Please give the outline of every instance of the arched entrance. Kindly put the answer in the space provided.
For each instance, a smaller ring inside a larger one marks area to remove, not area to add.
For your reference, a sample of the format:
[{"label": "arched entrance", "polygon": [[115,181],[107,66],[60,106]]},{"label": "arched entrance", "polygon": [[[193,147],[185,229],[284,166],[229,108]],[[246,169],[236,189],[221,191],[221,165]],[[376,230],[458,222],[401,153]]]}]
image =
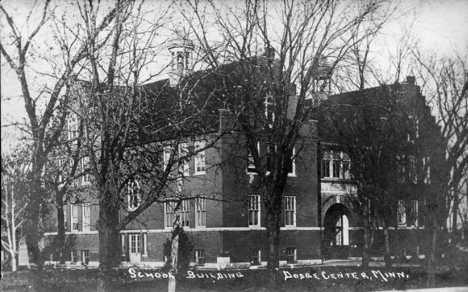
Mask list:
[{"label": "arched entrance", "polygon": [[326,258],[348,258],[349,254],[349,226],[350,214],[349,210],[344,204],[337,203],[330,206],[325,215],[324,222],[323,251]]}]

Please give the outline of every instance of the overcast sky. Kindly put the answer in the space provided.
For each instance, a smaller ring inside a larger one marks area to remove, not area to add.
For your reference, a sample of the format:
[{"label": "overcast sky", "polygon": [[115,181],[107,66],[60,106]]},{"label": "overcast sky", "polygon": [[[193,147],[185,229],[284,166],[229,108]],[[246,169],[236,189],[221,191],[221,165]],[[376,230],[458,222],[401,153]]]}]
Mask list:
[{"label": "overcast sky", "polygon": [[[455,51],[462,52],[466,51],[468,47],[468,0],[409,0],[400,2],[400,13],[407,13],[407,18],[402,18],[389,24],[385,31],[385,37],[379,41],[382,51],[391,50],[392,45],[401,33],[403,27],[411,27],[413,34],[419,39],[420,49],[424,51],[429,50],[441,55],[450,55]],[[25,116],[23,99],[19,96],[20,88],[16,81],[16,77],[2,57],[1,62],[1,93],[2,97],[1,106],[2,130],[2,146],[7,146],[16,140],[17,135],[11,134],[9,130],[3,127],[12,120],[16,120]],[[24,5],[18,4],[17,0],[1,1],[7,11],[12,11],[13,7],[19,9],[14,13],[20,13]],[[33,0],[22,0],[23,3],[29,3]],[[159,1],[157,0],[148,0],[149,3]],[[2,22],[5,22],[1,13]]]}]

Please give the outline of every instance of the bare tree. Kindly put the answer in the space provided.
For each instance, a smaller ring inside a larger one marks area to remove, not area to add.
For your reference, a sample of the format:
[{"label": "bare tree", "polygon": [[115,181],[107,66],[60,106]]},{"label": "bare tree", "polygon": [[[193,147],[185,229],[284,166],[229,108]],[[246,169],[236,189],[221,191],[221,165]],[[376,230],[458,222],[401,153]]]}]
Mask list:
[{"label": "bare tree", "polygon": [[[189,9],[181,9],[181,13],[191,24],[191,32],[196,38],[206,66],[219,71],[218,78],[223,79],[218,85],[219,99],[235,118],[245,139],[243,143],[248,149],[258,175],[255,184],[255,192],[260,195],[266,214],[268,270],[273,271],[279,266],[279,238],[282,204],[285,189],[288,179],[288,166],[301,150],[301,141],[311,138],[304,132],[313,117],[311,113],[310,98],[327,89],[328,85],[320,81],[329,77],[333,70],[348,54],[353,46],[359,44],[368,37],[376,34],[392,11],[383,1],[372,1],[350,6],[336,1],[317,2],[311,1],[285,1],[270,3],[259,1],[246,1],[242,3],[227,3],[214,1],[206,3],[195,1],[187,3]],[[238,64],[233,73],[223,72],[219,65],[229,63]],[[265,164],[263,154],[259,153],[258,143],[263,143],[269,154],[269,163]],[[270,279],[275,280],[275,272]]]},{"label": "bare tree", "polygon": [[19,243],[24,234],[22,229],[28,219],[27,214],[29,206],[30,194],[30,190],[27,182],[30,175],[30,153],[25,149],[17,149],[16,154],[6,155],[2,155],[1,168],[1,190],[2,204],[1,210],[2,240],[1,238],[2,248],[9,253],[10,259],[10,264],[12,271],[17,271],[17,258],[19,250]]},{"label": "bare tree", "polygon": [[[83,42],[81,35],[73,35],[74,30],[66,26],[63,20],[62,25],[72,34],[70,43],[61,43],[60,47],[63,54],[63,64],[57,64],[55,59],[45,57],[56,71],[46,72],[41,71],[42,62],[35,63],[35,57],[38,52],[35,47],[40,46],[38,39],[40,34],[45,33],[47,23],[53,19],[53,8],[50,0],[35,2],[25,18],[26,22],[16,21],[9,10],[14,8],[14,4],[7,6],[4,2],[0,6],[1,12],[6,21],[4,26],[0,48],[1,53],[15,74],[21,87],[18,91],[21,92],[28,120],[27,132],[32,142],[31,179],[32,193],[30,223],[27,234],[28,245],[32,252],[34,260],[40,269],[42,268],[42,261],[39,243],[41,236],[40,220],[43,207],[48,206],[46,199],[47,194],[43,190],[43,171],[52,150],[56,145],[60,137],[65,121],[66,111],[62,111],[60,117],[56,117],[60,122],[56,124],[52,122],[56,114],[58,105],[66,106],[69,100],[67,94],[63,94],[65,85],[73,73],[75,68],[85,57],[90,44],[88,41],[99,37],[112,22],[118,12],[127,5],[127,1],[119,1],[113,9],[109,9],[108,13],[100,19],[99,23],[88,39]],[[37,74],[50,77],[42,85],[32,87],[32,82]]]},{"label": "bare tree", "polygon": [[437,233],[438,227],[446,225],[444,223],[448,218],[452,229],[450,239],[456,242],[457,227],[460,216],[459,205],[466,195],[462,190],[466,185],[466,175],[468,171],[468,97],[468,71],[466,59],[466,55],[457,54],[450,58],[439,58],[435,55],[427,56],[416,50],[412,50],[417,65],[415,69],[422,81],[421,87],[425,90],[428,100],[428,104],[435,113],[440,130],[446,144],[444,165],[447,175],[443,180],[440,191],[444,194],[444,202],[438,205],[428,219],[431,229],[432,246],[428,260],[430,275],[427,286],[434,286],[434,264],[438,238]]}]

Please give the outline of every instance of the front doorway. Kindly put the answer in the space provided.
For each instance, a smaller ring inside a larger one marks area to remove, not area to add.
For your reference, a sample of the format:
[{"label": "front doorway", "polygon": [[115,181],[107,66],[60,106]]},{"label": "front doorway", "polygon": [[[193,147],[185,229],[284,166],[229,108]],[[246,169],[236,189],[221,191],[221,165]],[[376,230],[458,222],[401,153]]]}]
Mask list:
[{"label": "front doorway", "polygon": [[141,259],[141,235],[139,234],[129,234],[129,257],[130,263],[135,264],[136,264],[140,263]]},{"label": "front doorway", "polygon": [[326,258],[349,258],[349,219],[350,213],[347,207],[342,204],[337,203],[330,206],[325,215],[324,225],[323,252]]}]

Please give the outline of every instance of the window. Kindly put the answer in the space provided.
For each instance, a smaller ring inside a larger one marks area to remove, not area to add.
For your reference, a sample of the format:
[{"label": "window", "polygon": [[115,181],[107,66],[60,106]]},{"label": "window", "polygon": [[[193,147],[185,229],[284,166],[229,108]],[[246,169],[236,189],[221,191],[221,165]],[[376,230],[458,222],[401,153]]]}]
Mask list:
[{"label": "window", "polygon": [[340,161],[336,159],[333,159],[332,162],[332,177],[335,178],[340,178],[340,174],[341,170],[340,165]]},{"label": "window", "polygon": [[249,206],[248,210],[249,214],[249,222],[248,222],[250,227],[260,227],[260,196],[258,195],[251,195],[249,199]]},{"label": "window", "polygon": [[286,196],[284,200],[284,204],[285,226],[295,226],[296,224],[296,197],[294,196]]},{"label": "window", "polygon": [[165,146],[163,149],[163,171],[166,171],[166,169],[169,163],[171,158],[172,150],[170,146]]},{"label": "window", "polygon": [[250,250],[250,261],[252,265],[260,265],[261,263],[261,250],[257,248],[254,248]]},{"label": "window", "polygon": [[[256,173],[258,172],[255,166],[254,159],[251,151],[249,147],[248,148],[248,162],[247,173]],[[257,143],[257,152],[260,156],[260,143]]]},{"label": "window", "polygon": [[195,174],[205,174],[205,167],[206,169],[205,160],[205,150],[199,151],[199,150],[204,148],[205,146],[205,142],[201,141],[196,141],[195,144],[195,150],[197,153],[195,157]]},{"label": "window", "polygon": [[[419,220],[418,219],[419,215],[418,211],[418,200],[411,200],[406,202],[403,200],[398,200],[397,218],[399,227],[418,227]],[[408,203],[409,205],[406,204]]]},{"label": "window", "polygon": [[264,107],[265,111],[264,112],[266,121],[271,127],[274,122],[275,118],[274,107],[274,102],[273,95],[269,93],[265,96]]},{"label": "window", "polygon": [[419,217],[418,210],[418,200],[411,200],[410,203],[411,203],[409,211],[407,215],[407,225],[408,227],[415,226],[413,227],[418,227],[418,215]]},{"label": "window", "polygon": [[[185,176],[189,176],[189,158],[182,160],[179,163],[179,173],[184,175]],[[189,154],[188,145],[187,143],[183,143],[179,144],[179,157],[183,157],[188,155]]]},{"label": "window", "polygon": [[426,184],[430,184],[431,182],[431,172],[430,157],[425,157],[423,160],[423,164],[424,182]]},{"label": "window", "polygon": [[141,202],[141,189],[140,184],[138,180],[132,180],[127,184],[128,190],[128,196],[127,194],[128,202],[128,211],[133,211],[137,209],[140,206]]},{"label": "window", "polygon": [[63,174],[64,170],[63,168],[65,164],[65,159],[59,159],[58,162],[58,182],[61,183],[64,181],[64,177]]},{"label": "window", "polygon": [[286,255],[288,264],[289,263],[293,263],[297,262],[297,249],[292,247],[290,247],[286,249]]},{"label": "window", "polygon": [[349,156],[345,153],[341,151],[329,150],[324,150],[321,165],[321,178],[349,179],[350,179],[350,161]]},{"label": "window", "polygon": [[140,248],[141,246],[140,239],[140,235],[138,234],[130,234],[130,253],[139,253],[141,252]]},{"label": "window", "polygon": [[322,178],[326,178],[330,177],[330,160],[326,158],[329,158],[327,157],[322,159],[321,168],[321,176]]},{"label": "window", "polygon": [[90,182],[90,175],[89,170],[90,172],[89,165],[89,157],[83,157],[80,161],[81,171],[83,175],[82,180],[83,184],[89,184]]},{"label": "window", "polygon": [[72,263],[76,263],[78,261],[77,250],[72,250],[71,252],[71,256],[70,260]]},{"label": "window", "polygon": [[[288,173],[290,175],[294,176],[295,174],[295,148],[293,148],[292,155],[292,157],[286,162],[286,166],[285,166]],[[276,151],[277,148],[275,144],[275,147],[267,147],[267,172],[271,172],[274,166],[273,163],[273,153],[270,151]]]},{"label": "window", "polygon": [[174,220],[174,215],[176,204],[176,202],[172,201],[166,200],[165,205],[165,226],[166,228],[170,228],[173,226]]},{"label": "window", "polygon": [[82,223],[83,231],[90,231],[90,205],[85,203],[84,203],[81,205],[82,209],[82,216],[83,214]]},{"label": "window", "polygon": [[71,204],[71,231],[78,231],[79,229],[79,208],[77,205],[73,204]]},{"label": "window", "polygon": [[401,227],[406,227],[406,209],[403,200],[398,200],[397,212],[397,216],[398,226]]},{"label": "window", "polygon": [[180,210],[180,225],[184,227],[190,227],[190,220],[189,205],[190,205],[188,200],[183,200],[181,201]]},{"label": "window", "polygon": [[68,140],[73,140],[77,138],[78,138],[78,122],[77,115],[73,113],[70,113],[67,122],[67,128]]},{"label": "window", "polygon": [[68,206],[64,201],[63,209],[64,217],[64,225],[66,232],[68,229],[68,221],[69,217],[67,216],[71,216],[70,213]]},{"label": "window", "polygon": [[197,265],[204,266],[205,264],[205,250],[203,249],[196,249],[195,252],[195,260]]},{"label": "window", "polygon": [[89,250],[82,250],[81,253],[82,264],[84,265],[88,265],[89,263]]},{"label": "window", "polygon": [[206,227],[206,201],[205,197],[198,197],[196,200],[196,215],[195,213],[196,219],[196,227]]}]

